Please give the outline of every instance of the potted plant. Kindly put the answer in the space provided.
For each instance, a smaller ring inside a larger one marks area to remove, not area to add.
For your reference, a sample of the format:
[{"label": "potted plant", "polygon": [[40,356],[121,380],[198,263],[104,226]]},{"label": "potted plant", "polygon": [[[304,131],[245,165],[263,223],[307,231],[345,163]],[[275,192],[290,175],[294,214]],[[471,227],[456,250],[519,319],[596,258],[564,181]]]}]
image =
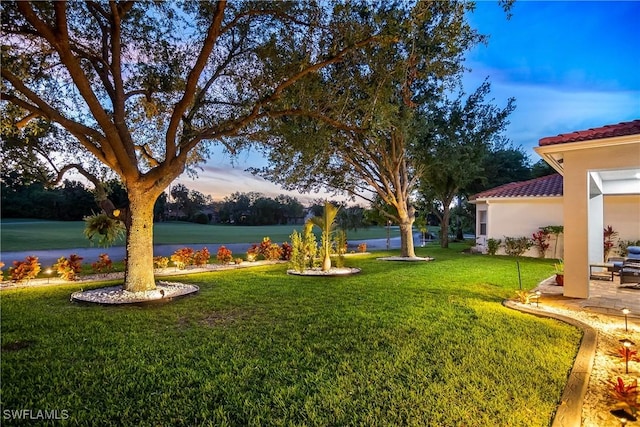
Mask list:
[{"label": "potted plant", "polygon": [[556,264],[554,264],[556,276],[555,278],[556,282],[557,285],[562,286],[563,286],[564,282],[564,265],[563,260],[560,259]]}]

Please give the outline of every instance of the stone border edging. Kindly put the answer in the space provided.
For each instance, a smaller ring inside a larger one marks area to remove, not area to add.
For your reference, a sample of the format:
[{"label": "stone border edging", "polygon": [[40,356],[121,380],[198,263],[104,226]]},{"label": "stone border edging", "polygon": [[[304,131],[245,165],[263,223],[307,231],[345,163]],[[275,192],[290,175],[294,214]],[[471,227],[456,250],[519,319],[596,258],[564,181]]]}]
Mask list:
[{"label": "stone border edging", "polygon": [[545,312],[521,306],[510,300],[505,300],[502,304],[506,307],[526,313],[542,317],[552,318],[580,328],[583,332],[581,343],[565,387],[558,407],[552,423],[552,427],[566,427],[570,426],[580,427],[582,423],[582,407],[594,361],[598,335],[596,330],[590,326],[580,321],[560,314]]}]

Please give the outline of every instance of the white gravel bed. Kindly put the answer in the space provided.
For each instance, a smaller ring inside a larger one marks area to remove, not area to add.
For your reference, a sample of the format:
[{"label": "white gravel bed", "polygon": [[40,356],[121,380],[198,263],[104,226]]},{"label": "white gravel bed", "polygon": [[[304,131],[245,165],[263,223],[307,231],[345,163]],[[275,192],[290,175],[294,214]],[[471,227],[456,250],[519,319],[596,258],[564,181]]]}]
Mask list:
[{"label": "white gravel bed", "polygon": [[157,302],[163,300],[167,300],[197,292],[200,289],[194,285],[180,283],[160,281],[156,283],[156,289],[147,291],[137,292],[130,292],[123,289],[122,286],[114,286],[76,292],[71,295],[71,301],[84,302],[103,304],[115,304],[113,305],[136,303]]},{"label": "white gravel bed", "polygon": [[410,257],[394,256],[390,256],[388,257],[383,257],[377,258],[378,260],[387,261],[395,261],[414,262],[433,261],[434,259],[435,258],[427,257]]},{"label": "white gravel bed", "polygon": [[346,267],[340,268],[336,267],[332,267],[329,271],[323,271],[319,268],[307,269],[302,272],[292,269],[287,270],[287,273],[291,275],[325,277],[330,276],[342,276],[355,274],[360,273],[361,269],[357,268],[352,268]]}]

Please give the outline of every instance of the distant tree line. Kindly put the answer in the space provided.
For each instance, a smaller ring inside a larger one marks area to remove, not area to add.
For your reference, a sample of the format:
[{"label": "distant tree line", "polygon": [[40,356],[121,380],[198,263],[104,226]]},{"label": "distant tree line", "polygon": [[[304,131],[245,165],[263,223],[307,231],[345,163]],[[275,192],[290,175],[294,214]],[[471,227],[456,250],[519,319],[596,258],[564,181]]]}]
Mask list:
[{"label": "distant tree line", "polygon": [[[236,192],[219,201],[214,201],[210,196],[188,188],[182,184],[177,184],[161,195],[155,203],[154,216],[156,221],[176,220],[206,224],[217,223],[240,225],[272,225],[301,224],[310,215],[321,216],[324,200],[316,200],[308,207],[303,206],[296,197],[281,195],[274,198],[255,192],[244,193]],[[69,221],[77,221],[97,210],[93,193],[82,182],[66,180],[56,187],[49,187],[37,180],[30,180],[15,170],[0,174],[1,208],[0,214],[4,218],[30,218]],[[475,209],[466,201],[469,196],[481,191],[511,182],[527,180],[553,173],[552,169],[542,160],[532,165],[525,153],[517,149],[500,149],[487,156],[483,166],[484,176],[473,181],[457,195],[455,205],[451,210],[449,221],[451,228],[459,238],[463,232],[472,232],[475,221]],[[387,207],[380,199],[368,208],[347,205],[343,202],[332,202],[340,207],[337,219],[338,226],[345,230],[355,230],[375,225],[382,226],[387,224],[388,218],[380,212]],[[437,203],[437,198],[430,198],[428,192],[423,191],[416,207],[421,222],[427,225],[439,225],[442,218],[443,206]],[[128,204],[126,191],[119,181],[111,180],[106,184],[115,206],[124,207]]]}]

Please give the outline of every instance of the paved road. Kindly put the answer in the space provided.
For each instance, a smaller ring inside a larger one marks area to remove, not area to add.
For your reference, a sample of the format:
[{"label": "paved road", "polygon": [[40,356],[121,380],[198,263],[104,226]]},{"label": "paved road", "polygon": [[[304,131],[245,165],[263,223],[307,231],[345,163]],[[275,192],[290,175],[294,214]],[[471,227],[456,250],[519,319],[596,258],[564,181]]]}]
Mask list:
[{"label": "paved road", "polygon": [[[68,257],[72,254],[76,254],[84,258],[83,263],[90,263],[96,261],[101,253],[107,253],[112,260],[122,260],[125,256],[125,246],[115,246],[108,248],[95,247],[83,248],[48,250],[20,251],[14,252],[0,252],[0,259],[7,267],[12,265],[13,260],[23,260],[28,256],[34,256],[38,257],[40,262],[43,267],[55,264],[60,257]],[[185,247],[191,247],[196,250],[206,246],[214,257],[220,245],[222,244],[215,243],[211,244],[191,244],[169,245],[154,245],[154,255],[159,256],[169,256],[174,253],[177,249]],[[349,240],[349,247],[354,249],[361,243],[366,242],[368,249],[387,249],[387,238],[381,239],[355,240]],[[238,244],[225,244],[224,246],[228,248],[235,254],[245,254],[251,243],[240,243]],[[400,249],[400,237],[390,238],[390,249]],[[420,233],[414,234],[414,245],[420,246]]]}]

